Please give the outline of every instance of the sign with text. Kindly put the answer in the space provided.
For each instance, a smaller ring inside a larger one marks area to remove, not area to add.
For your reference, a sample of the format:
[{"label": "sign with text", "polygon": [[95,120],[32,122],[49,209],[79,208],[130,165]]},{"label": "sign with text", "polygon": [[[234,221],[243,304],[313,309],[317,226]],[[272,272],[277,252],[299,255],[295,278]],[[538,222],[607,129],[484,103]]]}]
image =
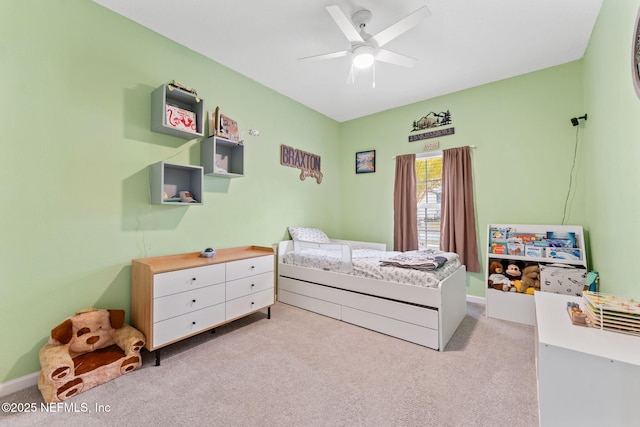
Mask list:
[{"label": "sign with text", "polygon": [[300,180],[304,180],[308,176],[315,178],[318,184],[322,182],[323,175],[321,171],[321,161],[320,156],[290,147],[285,145],[281,145],[281,165],[297,168],[301,170],[300,176]]},{"label": "sign with text", "polygon": [[407,138],[409,142],[413,142],[426,139],[435,138],[454,134],[455,132],[454,127],[422,133],[417,135],[411,135]]}]

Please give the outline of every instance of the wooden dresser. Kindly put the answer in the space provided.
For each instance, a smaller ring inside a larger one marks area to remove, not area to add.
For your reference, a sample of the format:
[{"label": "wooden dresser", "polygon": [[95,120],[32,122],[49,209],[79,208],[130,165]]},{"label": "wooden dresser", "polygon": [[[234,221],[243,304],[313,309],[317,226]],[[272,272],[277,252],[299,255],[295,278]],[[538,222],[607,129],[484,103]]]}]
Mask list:
[{"label": "wooden dresser", "polygon": [[213,258],[201,258],[199,252],[132,260],[131,313],[131,324],[146,335],[146,348],[150,351],[156,351],[156,366],[160,363],[159,349],[186,338],[211,329],[267,307],[270,318],[270,306],[274,304],[274,249],[267,247],[248,246],[218,250]]}]

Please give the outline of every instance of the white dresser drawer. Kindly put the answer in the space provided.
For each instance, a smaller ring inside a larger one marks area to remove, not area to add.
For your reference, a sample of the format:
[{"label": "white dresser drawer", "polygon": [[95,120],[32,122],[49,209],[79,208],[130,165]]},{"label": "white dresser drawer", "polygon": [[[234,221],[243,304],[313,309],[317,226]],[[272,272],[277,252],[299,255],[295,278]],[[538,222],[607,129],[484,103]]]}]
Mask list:
[{"label": "white dresser drawer", "polygon": [[272,255],[252,258],[236,261],[226,263],[226,280],[228,281],[272,271],[274,270],[274,256]]},{"label": "white dresser drawer", "polygon": [[181,339],[187,336],[207,329],[217,325],[225,321],[225,303],[216,305],[158,322],[154,323],[153,342],[153,346],[156,347],[175,340]]},{"label": "white dresser drawer", "polygon": [[272,305],[274,302],[274,293],[273,289],[268,289],[226,302],[226,320],[230,320],[244,315],[250,312]]},{"label": "white dresser drawer", "polygon": [[226,300],[230,300],[264,290],[269,289],[273,289],[274,285],[274,277],[273,272],[268,272],[257,275],[231,281],[226,283]]},{"label": "white dresser drawer", "polygon": [[156,298],[172,294],[191,290],[219,283],[225,282],[225,264],[216,264],[207,266],[174,271],[163,273],[154,274],[154,298]]},{"label": "white dresser drawer", "polygon": [[225,302],[225,285],[221,283],[219,284],[193,290],[170,295],[154,299],[154,308],[153,317],[155,322],[178,316],[193,311]]}]

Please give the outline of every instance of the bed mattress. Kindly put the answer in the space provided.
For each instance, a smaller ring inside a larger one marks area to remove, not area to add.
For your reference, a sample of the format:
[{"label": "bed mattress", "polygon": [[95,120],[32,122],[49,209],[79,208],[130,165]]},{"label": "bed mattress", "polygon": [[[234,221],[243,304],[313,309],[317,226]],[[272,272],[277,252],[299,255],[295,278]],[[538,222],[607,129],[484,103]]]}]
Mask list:
[{"label": "bed mattress", "polygon": [[[462,265],[456,254],[438,251],[418,251],[408,252],[382,251],[370,249],[357,249],[352,249],[352,270],[351,274],[359,277],[375,279],[423,287],[438,287],[441,281],[456,271]],[[284,263],[310,268],[339,272],[342,264],[341,252],[309,248],[302,250],[298,253],[288,252],[281,258]],[[408,268],[381,265],[381,262],[401,258],[410,260],[412,256],[421,257],[428,253],[448,259],[442,266],[432,271],[425,271]]]}]

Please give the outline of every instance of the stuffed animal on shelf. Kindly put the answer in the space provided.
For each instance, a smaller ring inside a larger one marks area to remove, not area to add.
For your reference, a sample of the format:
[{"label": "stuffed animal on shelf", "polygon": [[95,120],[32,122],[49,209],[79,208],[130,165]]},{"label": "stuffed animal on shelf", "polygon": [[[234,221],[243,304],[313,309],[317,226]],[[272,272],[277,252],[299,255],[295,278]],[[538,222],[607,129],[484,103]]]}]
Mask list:
[{"label": "stuffed animal on shelf", "polygon": [[513,281],[517,280],[521,280],[522,276],[522,269],[521,264],[515,261],[508,261],[506,264],[505,273],[506,277],[513,282]]},{"label": "stuffed animal on shelf", "polygon": [[489,270],[490,274],[488,280],[489,286],[495,289],[499,290],[508,291],[513,290],[511,282],[503,273],[504,269],[501,263],[497,261],[490,262]]},{"label": "stuffed animal on shelf", "polygon": [[522,272],[522,280],[524,292],[528,294],[533,294],[535,290],[540,290],[540,270],[538,264],[532,264],[524,268]]}]

